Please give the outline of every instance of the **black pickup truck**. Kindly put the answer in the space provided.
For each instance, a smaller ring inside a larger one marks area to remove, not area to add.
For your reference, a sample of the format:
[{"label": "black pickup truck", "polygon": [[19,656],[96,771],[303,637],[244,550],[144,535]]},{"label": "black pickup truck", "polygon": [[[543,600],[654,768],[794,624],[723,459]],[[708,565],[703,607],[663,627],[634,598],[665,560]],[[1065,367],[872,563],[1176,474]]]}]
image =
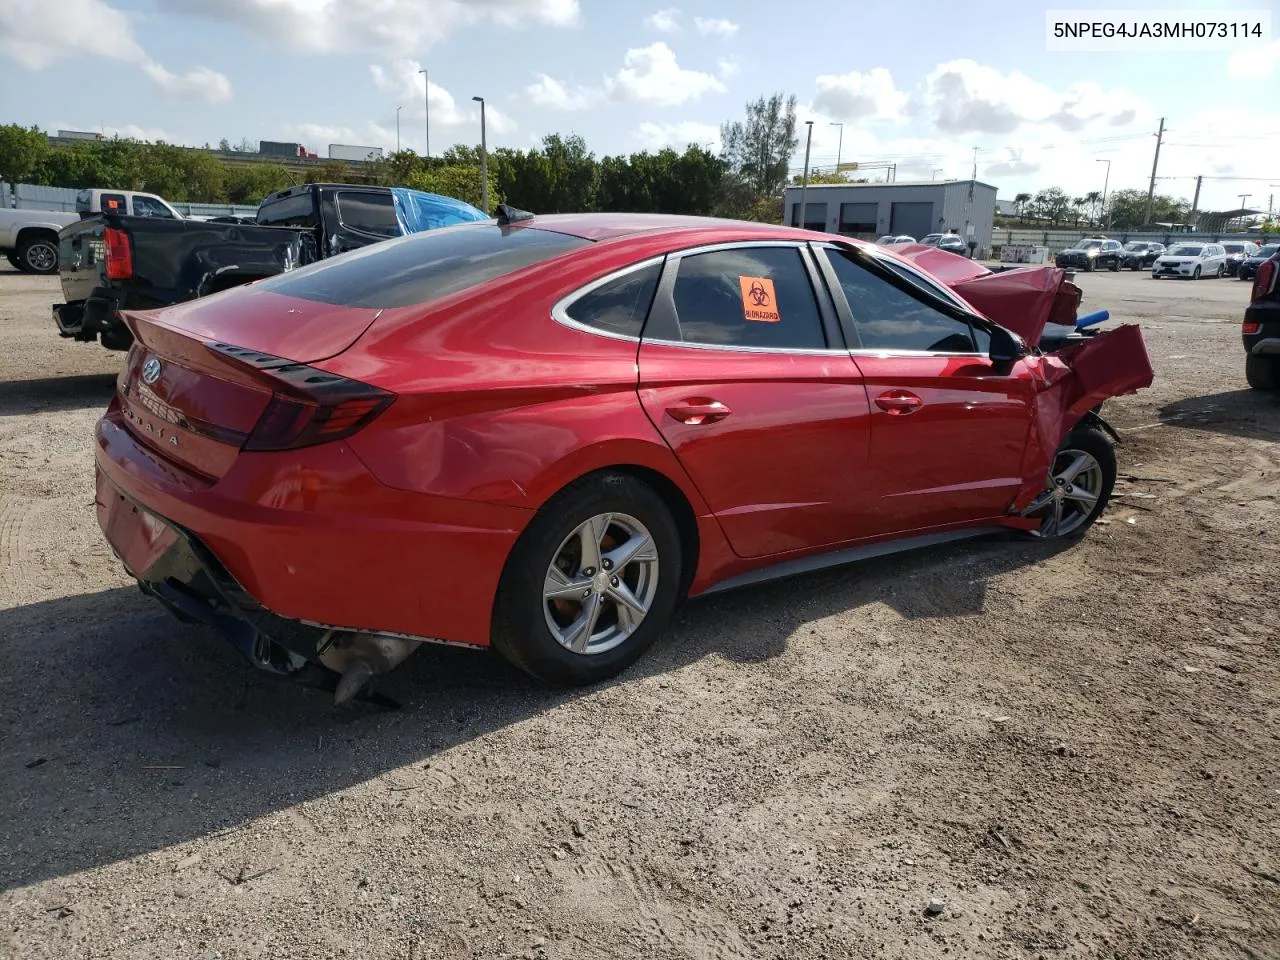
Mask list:
[{"label": "black pickup truck", "polygon": [[88,217],[59,231],[60,279],[65,302],[53,305],[53,317],[61,336],[87,342],[97,339],[108,349],[128,350],[133,340],[118,311],[153,309],[196,298],[287,271],[316,260],[409,233],[481,219],[486,215],[462,201],[401,188],[332,184],[308,184],[273,193],[260,204],[254,224],[185,220],[164,220],[108,214]]}]

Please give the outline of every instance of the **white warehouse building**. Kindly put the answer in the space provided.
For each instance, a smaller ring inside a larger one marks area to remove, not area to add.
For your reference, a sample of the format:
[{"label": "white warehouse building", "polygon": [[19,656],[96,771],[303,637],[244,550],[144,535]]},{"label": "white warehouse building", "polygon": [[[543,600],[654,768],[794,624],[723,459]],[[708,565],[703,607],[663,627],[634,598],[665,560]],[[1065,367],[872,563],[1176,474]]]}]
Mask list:
[{"label": "white warehouse building", "polygon": [[[804,226],[809,229],[872,240],[885,235],[909,235],[918,240],[929,233],[947,233],[953,230],[967,241],[975,241],[975,257],[988,256],[991,251],[997,187],[975,180],[831,184],[809,185],[805,201]],[[801,186],[788,186],[784,192],[785,222],[799,227]]]}]

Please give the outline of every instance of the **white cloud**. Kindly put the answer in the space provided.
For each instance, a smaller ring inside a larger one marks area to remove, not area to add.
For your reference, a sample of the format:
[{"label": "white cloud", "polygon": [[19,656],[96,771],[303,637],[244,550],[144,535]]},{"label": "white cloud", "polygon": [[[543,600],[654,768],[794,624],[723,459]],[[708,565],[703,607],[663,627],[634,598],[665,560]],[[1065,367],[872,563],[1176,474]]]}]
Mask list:
[{"label": "white cloud", "polygon": [[1275,40],[1261,49],[1246,49],[1231,55],[1227,61],[1227,71],[1232,76],[1250,79],[1265,79],[1273,73],[1280,62],[1280,40]]},{"label": "white cloud", "polygon": [[599,100],[599,91],[580,86],[571,87],[558,81],[544,73],[539,73],[535,83],[526,87],[523,95],[525,100],[535,106],[568,111],[585,109]]},{"label": "white cloud", "polygon": [[739,25],[726,19],[694,17],[694,26],[701,36],[715,36],[723,38],[729,38],[735,35],[739,29]]},{"label": "white cloud", "polygon": [[0,53],[10,57],[27,70],[37,71],[66,59],[89,56],[98,56],[137,66],[166,94],[177,99],[202,101],[215,104],[229,102],[232,97],[231,83],[225,75],[200,65],[181,75],[174,74],[148,55],[136,38],[129,15],[101,0],[0,0]]},{"label": "white cloud", "polygon": [[969,59],[958,59],[938,65],[925,79],[925,100],[935,125],[944,132],[1006,134],[1028,125],[1051,125],[1074,133],[1092,125],[1127,126],[1150,117],[1151,112],[1146,102],[1122,89],[1105,89],[1093,82],[1080,82],[1060,91],[1016,71],[1007,74]]},{"label": "white cloud", "polygon": [[719,57],[716,62],[719,75],[725,79],[729,79],[737,75],[741,70],[741,62],[735,57]]},{"label": "white cloud", "polygon": [[370,52],[397,58],[432,45],[462,28],[485,23],[514,29],[534,22],[562,28],[577,25],[580,15],[580,0],[347,0],[157,0],[162,8],[174,14],[203,16],[239,26],[254,36],[309,53],[333,53]]},{"label": "white cloud", "polygon": [[675,53],[663,42],[659,41],[647,47],[628,50],[624,58],[623,67],[617,74],[605,79],[605,91],[617,100],[663,106],[676,106],[712,92],[724,92],[726,88],[722,81],[713,75],[683,68],[678,65]]},{"label": "white cloud", "polygon": [[141,69],[165,94],[176,99],[188,101],[200,101],[214,105],[230,102],[233,97],[230,82],[225,75],[205,67],[198,67],[182,75],[175,75],[158,63],[148,60],[141,64]]},{"label": "white cloud", "polygon": [[642,122],[633,134],[633,139],[642,149],[654,151],[669,147],[682,151],[690,144],[696,144],[718,154],[721,146],[719,125],[692,121],[684,121],[671,124],[661,124],[653,122]]},{"label": "white cloud", "polygon": [[814,106],[842,121],[866,120],[903,120],[909,97],[897,89],[890,73],[886,68],[877,67],[866,73],[854,71],[841,75],[822,75],[816,78],[817,93],[814,99]]},{"label": "white cloud", "polygon": [[678,34],[681,30],[679,21],[681,14],[678,8],[665,8],[657,11],[644,19],[645,26],[663,33]]}]

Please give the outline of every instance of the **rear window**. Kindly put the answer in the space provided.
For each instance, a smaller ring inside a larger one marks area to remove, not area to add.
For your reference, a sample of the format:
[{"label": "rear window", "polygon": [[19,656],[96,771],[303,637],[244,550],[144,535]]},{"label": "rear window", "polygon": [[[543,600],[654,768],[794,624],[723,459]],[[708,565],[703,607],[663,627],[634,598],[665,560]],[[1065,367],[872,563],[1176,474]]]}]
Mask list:
[{"label": "rear window", "polygon": [[262,281],[254,286],[281,294],[335,305],[381,309],[421,304],[478,285],[591,243],[581,238],[528,227],[506,227],[488,222],[439,229],[377,244]]},{"label": "rear window", "polygon": [[312,194],[308,192],[268,202],[262,205],[257,212],[257,223],[265,225],[308,227],[314,226],[317,222]]}]

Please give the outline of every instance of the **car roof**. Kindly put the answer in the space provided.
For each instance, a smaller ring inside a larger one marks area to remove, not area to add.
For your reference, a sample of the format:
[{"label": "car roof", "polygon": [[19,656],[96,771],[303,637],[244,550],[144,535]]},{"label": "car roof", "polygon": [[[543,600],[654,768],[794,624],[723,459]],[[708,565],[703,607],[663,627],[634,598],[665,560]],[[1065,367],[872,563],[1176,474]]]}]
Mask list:
[{"label": "car roof", "polygon": [[684,215],[635,213],[576,213],[565,214],[536,215],[531,219],[519,221],[519,225],[561,233],[593,241],[606,240],[642,234],[666,233],[671,234],[688,231],[709,232],[720,232],[737,237],[747,234],[764,238],[795,239],[831,238],[824,234],[776,224]]}]

